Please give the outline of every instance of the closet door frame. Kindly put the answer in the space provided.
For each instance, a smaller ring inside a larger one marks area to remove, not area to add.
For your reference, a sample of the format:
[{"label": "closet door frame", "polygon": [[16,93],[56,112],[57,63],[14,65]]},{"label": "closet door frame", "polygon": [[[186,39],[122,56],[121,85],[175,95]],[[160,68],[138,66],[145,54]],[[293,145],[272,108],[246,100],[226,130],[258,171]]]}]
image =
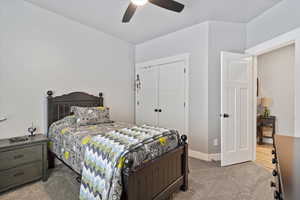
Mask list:
[{"label": "closet door frame", "polygon": [[[189,52],[184,54],[176,55],[174,56],[157,59],[146,61],[147,62],[136,63],[135,68],[135,78],[137,77],[137,73],[139,68],[152,67],[153,67],[170,63],[173,63],[183,61],[185,64],[184,70],[185,88],[184,95],[185,111],[184,116],[185,114],[185,120],[184,125],[185,123],[185,129],[184,127],[185,133],[183,133],[189,135],[189,69],[190,61],[189,63],[190,56]],[[137,105],[136,91],[135,92],[135,110]],[[136,120],[136,111],[135,113],[135,122]],[[135,84],[135,88],[136,90],[136,86]]]}]

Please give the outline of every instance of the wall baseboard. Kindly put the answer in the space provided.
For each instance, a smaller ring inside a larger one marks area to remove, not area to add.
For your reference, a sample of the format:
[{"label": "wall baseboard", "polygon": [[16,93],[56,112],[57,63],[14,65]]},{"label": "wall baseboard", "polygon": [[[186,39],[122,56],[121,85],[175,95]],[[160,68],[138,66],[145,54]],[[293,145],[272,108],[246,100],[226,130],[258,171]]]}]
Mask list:
[{"label": "wall baseboard", "polygon": [[209,157],[210,161],[220,161],[221,160],[221,156],[220,153],[215,153],[217,154],[209,154]]},{"label": "wall baseboard", "polygon": [[215,154],[211,154],[203,153],[198,151],[190,150],[189,148],[189,157],[190,157],[206,161],[219,161],[220,159],[220,155],[219,153]]},{"label": "wall baseboard", "polygon": [[197,151],[194,151],[189,149],[189,157],[190,157],[202,160],[209,161],[209,157],[208,154]]}]

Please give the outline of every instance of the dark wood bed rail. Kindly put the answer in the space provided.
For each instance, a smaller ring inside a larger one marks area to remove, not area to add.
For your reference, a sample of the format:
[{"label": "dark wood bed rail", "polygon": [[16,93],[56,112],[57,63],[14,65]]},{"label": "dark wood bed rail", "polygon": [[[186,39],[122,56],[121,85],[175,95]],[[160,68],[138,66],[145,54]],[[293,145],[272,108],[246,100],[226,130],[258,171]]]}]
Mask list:
[{"label": "dark wood bed rail", "polygon": [[[187,136],[183,134],[180,138],[180,145],[175,149],[163,155],[156,159],[149,162],[137,170],[131,171],[122,171],[123,192],[121,200],[165,200],[170,198],[174,192],[180,190],[184,191],[188,190],[188,151]],[[52,91],[47,91],[48,113],[48,127],[54,122],[70,114],[70,106],[77,106],[88,107],[95,106],[103,106],[103,94],[99,92],[99,97],[80,92],[74,92],[72,93],[54,97]],[[49,168],[55,168],[55,154],[48,150]],[[130,165],[130,162],[125,164]]]}]

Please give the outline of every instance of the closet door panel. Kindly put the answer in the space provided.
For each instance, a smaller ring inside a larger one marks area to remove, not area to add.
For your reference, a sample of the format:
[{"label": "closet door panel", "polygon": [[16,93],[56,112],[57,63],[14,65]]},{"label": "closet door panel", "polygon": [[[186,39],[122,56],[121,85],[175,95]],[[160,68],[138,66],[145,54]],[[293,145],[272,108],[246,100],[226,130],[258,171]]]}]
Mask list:
[{"label": "closet door panel", "polygon": [[157,109],[158,103],[157,90],[158,92],[158,68],[152,67],[145,67],[147,68],[142,68],[137,71],[136,75],[136,79],[139,79],[139,87],[136,87],[136,122],[138,125],[149,124],[147,125],[157,126],[158,116],[158,112],[155,112],[155,109]]},{"label": "closet door panel", "polygon": [[184,72],[185,64],[183,61],[161,65],[160,64],[159,71],[159,96],[158,94],[159,100],[159,108],[162,110],[159,113],[159,126],[172,129],[176,129],[182,132],[186,131],[185,130],[185,108],[184,104],[185,98],[185,76]]}]

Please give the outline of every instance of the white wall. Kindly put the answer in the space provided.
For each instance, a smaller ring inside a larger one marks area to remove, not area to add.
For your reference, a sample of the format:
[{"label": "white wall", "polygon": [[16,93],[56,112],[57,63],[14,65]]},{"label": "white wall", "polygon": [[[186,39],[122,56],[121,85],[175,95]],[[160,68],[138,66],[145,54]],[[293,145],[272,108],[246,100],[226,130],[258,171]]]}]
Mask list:
[{"label": "white wall", "polygon": [[0,124],[0,138],[23,135],[27,132],[27,128],[33,123],[38,126],[39,131],[44,131],[46,126],[46,91],[50,89],[54,90],[56,95],[74,91],[83,91],[97,95],[100,91],[104,93],[105,99],[105,104],[111,107],[112,117],[115,120],[127,121],[132,122],[134,118],[134,94],[133,90],[134,68],[134,47],[130,44],[47,11],[20,0],[0,0],[0,7],[0,92],[0,113],[8,115],[8,120]]},{"label": "white wall", "polygon": [[206,153],[208,152],[207,139],[208,141],[208,66],[208,23],[203,23],[198,25],[175,32],[141,44],[136,46],[136,61],[137,63],[155,59],[167,57],[185,53],[190,53],[189,83],[189,102],[190,106],[189,111],[189,143],[192,150],[198,151]]},{"label": "white wall", "polygon": [[249,48],[254,46],[260,43],[271,39],[277,36],[297,28],[300,27],[300,14],[299,10],[300,6],[300,0],[284,0],[253,20],[247,24],[247,47]]},{"label": "white wall", "polygon": [[295,119],[294,115],[295,111],[295,83],[294,79],[295,67],[295,46],[291,45],[262,55],[258,57],[258,75],[260,82],[260,97],[270,97],[272,100],[272,104],[270,108],[271,112],[271,115],[275,115],[277,118],[277,126],[276,126],[278,134],[294,136],[294,123]]},{"label": "white wall", "polygon": [[[246,25],[241,23],[233,23],[213,21],[209,23],[209,42],[208,77],[208,97],[209,101],[208,106],[209,106],[208,113],[208,125],[209,129],[208,140],[209,153],[219,153],[221,150],[220,144],[221,136],[220,120],[221,106],[221,67],[220,55],[221,51],[226,51],[239,53],[243,53],[245,49],[246,43]],[[214,141],[216,138],[218,141],[218,145],[214,146]]]}]

